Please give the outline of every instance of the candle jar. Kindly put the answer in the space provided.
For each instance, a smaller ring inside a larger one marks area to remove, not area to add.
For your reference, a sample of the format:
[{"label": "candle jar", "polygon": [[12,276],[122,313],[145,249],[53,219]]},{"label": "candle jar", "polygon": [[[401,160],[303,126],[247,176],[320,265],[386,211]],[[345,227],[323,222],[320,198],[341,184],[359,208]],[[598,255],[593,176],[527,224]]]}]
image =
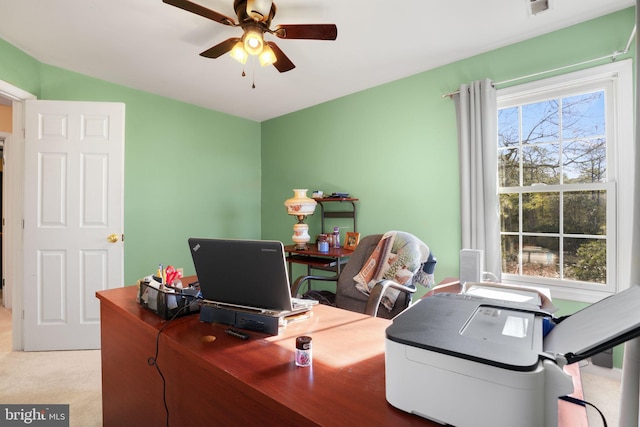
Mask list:
[{"label": "candle jar", "polygon": [[309,367],[312,363],[312,351],[311,344],[312,338],[308,336],[301,336],[296,338],[295,362],[296,366],[305,367]]},{"label": "candle jar", "polygon": [[325,234],[320,234],[318,238],[318,251],[321,252],[328,252],[329,250],[329,244],[327,240],[327,235]]}]

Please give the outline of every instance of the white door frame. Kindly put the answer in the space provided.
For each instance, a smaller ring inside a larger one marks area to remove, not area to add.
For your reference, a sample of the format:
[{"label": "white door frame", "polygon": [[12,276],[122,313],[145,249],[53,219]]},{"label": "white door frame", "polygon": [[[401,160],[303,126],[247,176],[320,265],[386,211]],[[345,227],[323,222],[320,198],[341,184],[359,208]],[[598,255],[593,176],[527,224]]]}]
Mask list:
[{"label": "white door frame", "polygon": [[10,170],[11,177],[6,188],[8,194],[3,194],[5,205],[5,220],[3,242],[6,238],[5,249],[3,253],[4,265],[8,267],[8,272],[3,271],[7,293],[10,300],[10,307],[12,311],[12,333],[13,343],[12,347],[14,351],[23,349],[23,327],[22,323],[23,301],[23,240],[22,232],[23,210],[24,154],[24,101],[30,99],[36,99],[36,96],[4,81],[0,80],[0,96],[7,98],[12,100],[12,133],[5,143],[5,157]]},{"label": "white door frame", "polygon": [[[3,230],[4,234],[1,245],[3,253],[1,262],[3,267],[0,280],[7,282],[2,284],[2,289],[3,295],[2,302],[2,306],[8,309],[12,309],[12,286],[9,285],[10,280],[5,281],[5,277],[11,276],[12,272],[11,262],[13,262],[13,254],[9,253],[9,246],[6,240],[13,234],[5,229],[4,223],[1,226]],[[8,189],[10,188],[11,182],[4,163],[7,154],[3,148],[11,144],[11,138],[12,134],[4,131],[0,131],[0,142],[2,142],[3,151],[0,159],[3,163],[3,181],[2,186],[3,193],[2,198],[3,198],[1,207],[4,211],[9,207],[8,202],[11,198],[11,193]],[[5,212],[2,210],[0,221],[6,219]],[[2,100],[7,99],[3,97]]]},{"label": "white door frame", "polygon": [[[10,179],[5,166],[4,162],[6,155],[3,148],[11,144],[11,138],[12,134],[8,132],[0,131],[0,141],[2,144],[3,149],[2,156],[0,159],[3,163],[3,179],[2,188],[3,192],[2,199],[3,197],[1,208],[4,211],[0,212],[2,216],[0,220],[6,219],[4,210],[8,208],[8,202],[11,197],[11,193],[7,191],[10,186]],[[3,253],[1,263],[3,268],[0,280],[4,282],[6,277],[11,276],[11,268],[10,264],[13,260],[13,254],[9,253],[5,254],[5,252],[9,252],[7,243],[7,239],[13,234],[4,230],[5,227],[3,223],[1,226],[4,233],[4,238],[1,243]],[[2,302],[2,306],[8,309],[12,309],[12,287],[7,284],[3,283],[2,288],[3,295]],[[11,281],[6,280],[7,283]]]}]

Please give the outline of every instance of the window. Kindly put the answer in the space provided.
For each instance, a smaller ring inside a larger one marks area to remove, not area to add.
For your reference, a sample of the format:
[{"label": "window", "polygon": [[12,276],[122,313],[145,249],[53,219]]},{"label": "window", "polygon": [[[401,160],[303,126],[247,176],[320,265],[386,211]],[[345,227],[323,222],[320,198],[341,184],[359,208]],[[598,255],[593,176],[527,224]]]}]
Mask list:
[{"label": "window", "polygon": [[629,270],[628,249],[630,245],[622,236],[631,234],[631,220],[622,214],[631,210],[632,197],[623,197],[633,191],[633,124],[631,72],[630,60],[607,65],[498,91],[498,179],[501,227],[502,269],[504,281],[544,285],[552,288],[556,297],[590,302],[628,286],[625,280]]}]

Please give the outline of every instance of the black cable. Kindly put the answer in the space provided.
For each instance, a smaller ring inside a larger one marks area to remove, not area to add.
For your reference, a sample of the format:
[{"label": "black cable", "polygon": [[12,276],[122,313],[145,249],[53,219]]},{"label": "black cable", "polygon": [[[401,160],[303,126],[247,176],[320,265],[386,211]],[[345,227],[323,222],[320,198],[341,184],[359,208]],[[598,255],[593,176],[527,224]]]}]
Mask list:
[{"label": "black cable", "polygon": [[[147,361],[148,365],[155,367],[162,380],[163,388],[163,402],[165,410],[166,416],[166,426],[169,427],[169,411],[166,396],[166,383],[165,378],[157,362],[158,357],[159,353],[159,342],[160,336],[165,329],[183,312],[191,306],[185,302],[185,305],[179,308],[176,312],[158,331],[156,338],[155,352],[155,356],[149,357]],[[197,299],[197,296],[182,294],[181,297],[186,298],[192,298]]]},{"label": "black cable", "polygon": [[604,427],[607,427],[607,424],[606,419],[604,415],[596,406],[589,402],[574,397],[568,396],[560,396],[559,399],[585,407],[587,405],[588,405],[595,409],[600,415],[602,419]]}]

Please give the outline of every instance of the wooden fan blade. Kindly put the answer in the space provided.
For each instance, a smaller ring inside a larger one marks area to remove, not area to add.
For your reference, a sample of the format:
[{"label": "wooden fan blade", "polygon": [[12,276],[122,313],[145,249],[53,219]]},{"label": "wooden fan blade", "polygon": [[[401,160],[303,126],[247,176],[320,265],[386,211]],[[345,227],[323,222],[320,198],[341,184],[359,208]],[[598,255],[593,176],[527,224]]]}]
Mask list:
[{"label": "wooden fan blade", "polygon": [[278,25],[273,32],[277,37],[284,39],[304,39],[327,40],[335,40],[337,37],[337,26],[334,24],[290,24],[288,25]]},{"label": "wooden fan blade", "polygon": [[240,38],[230,38],[214,46],[207,50],[200,53],[201,56],[209,58],[217,58],[226,53],[230,51],[237,42],[241,40]]},{"label": "wooden fan blade", "polygon": [[273,65],[280,73],[286,72],[291,70],[296,67],[292,62],[274,42],[269,41],[267,43],[272,49],[277,60]]},{"label": "wooden fan blade", "polygon": [[225,25],[238,26],[233,19],[207,8],[192,2],[188,0],[163,0],[163,2],[196,14],[220,23]]}]

